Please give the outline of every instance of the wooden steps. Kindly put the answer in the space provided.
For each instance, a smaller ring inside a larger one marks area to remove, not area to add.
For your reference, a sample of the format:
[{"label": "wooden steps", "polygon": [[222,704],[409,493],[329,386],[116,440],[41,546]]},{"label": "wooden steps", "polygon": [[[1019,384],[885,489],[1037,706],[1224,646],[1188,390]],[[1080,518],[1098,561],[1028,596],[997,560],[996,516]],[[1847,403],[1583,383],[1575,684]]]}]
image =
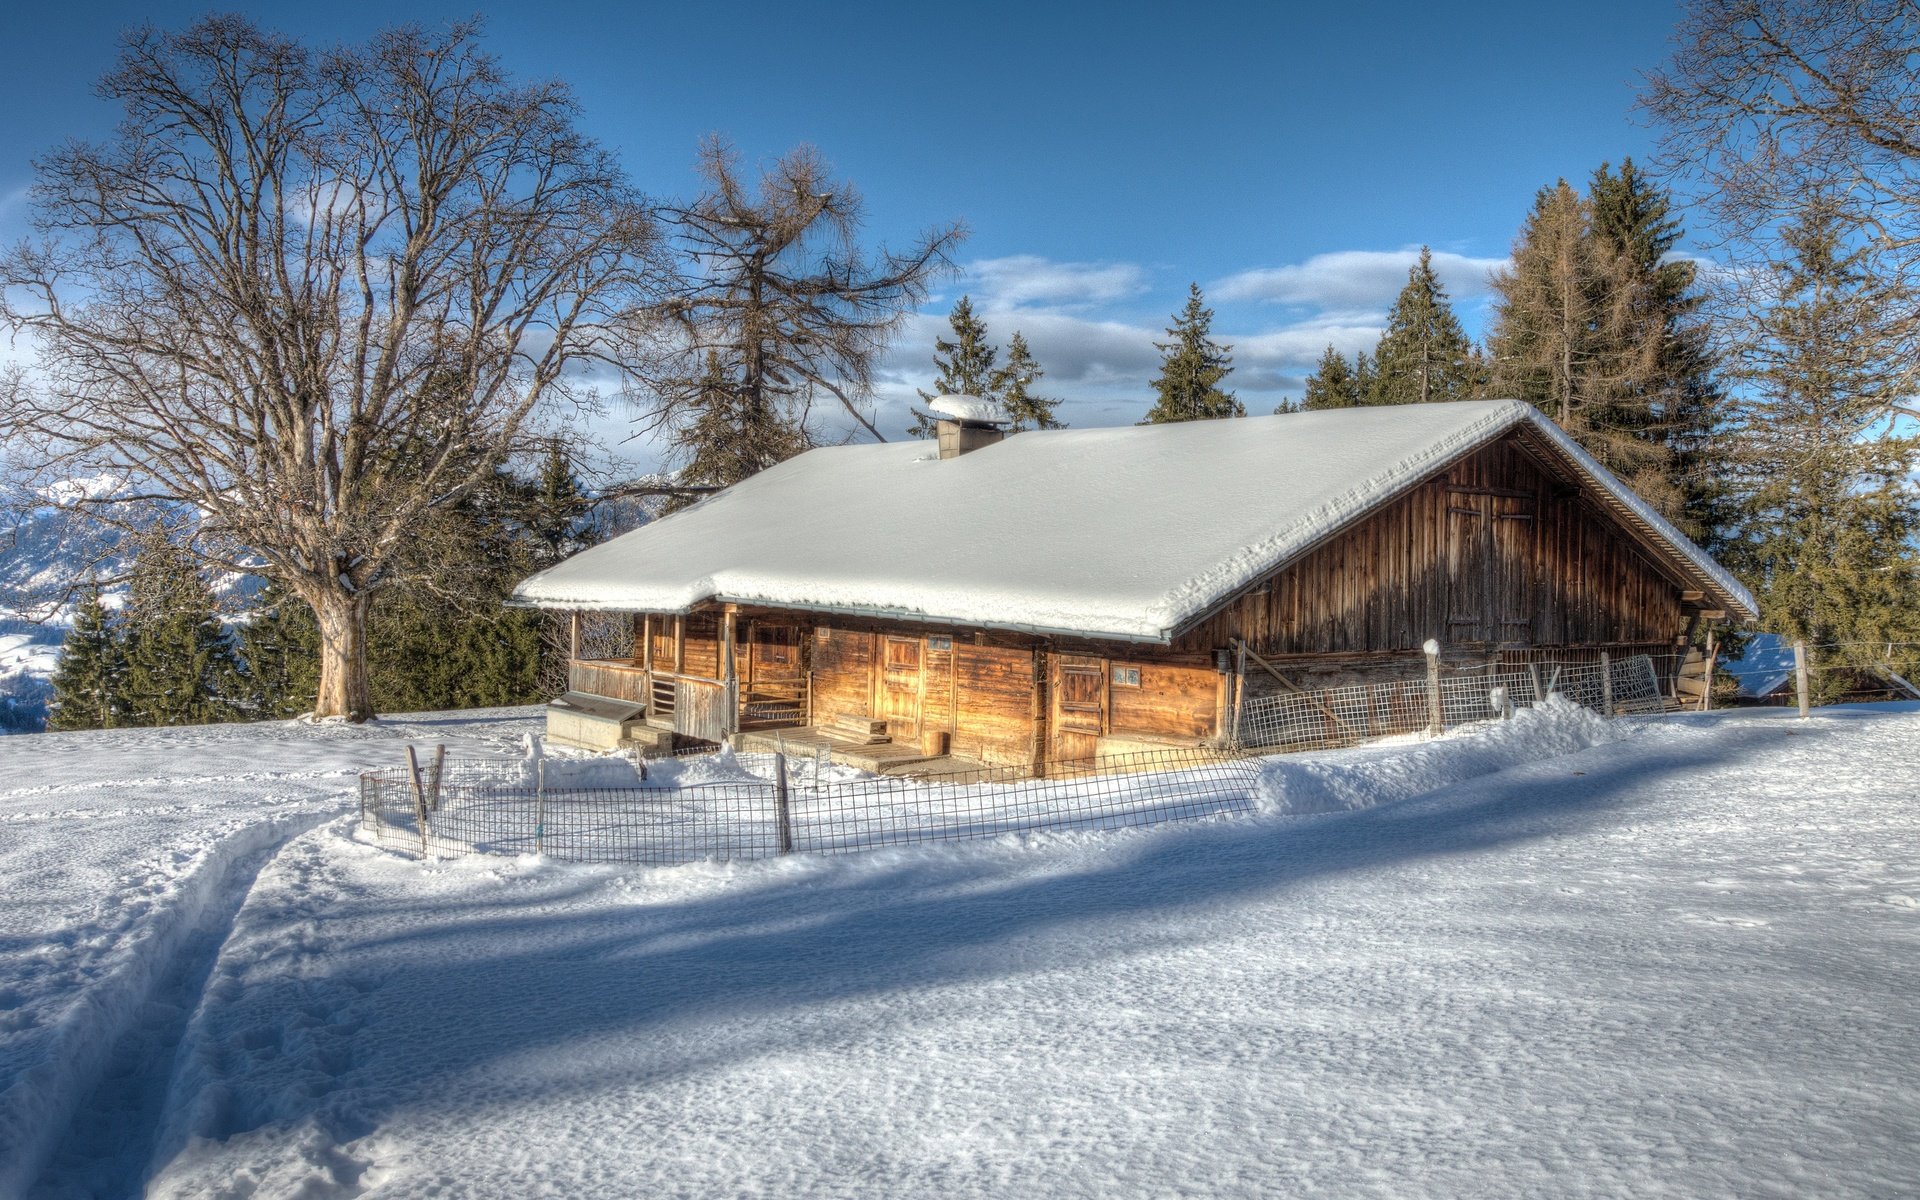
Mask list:
[{"label": "wooden steps", "polygon": [[956,756],[925,753],[918,745],[888,742],[858,743],[845,739],[831,726],[794,726],[736,733],[729,739],[735,749],[744,752],[770,753],[781,750],[792,756],[811,755],[824,748],[834,763],[877,774],[904,775],[932,772],[942,774],[959,771],[985,772],[987,768],[977,761]]},{"label": "wooden steps", "polygon": [[887,721],[854,714],[836,713],[824,730],[841,741],[858,745],[869,745],[888,742]]}]

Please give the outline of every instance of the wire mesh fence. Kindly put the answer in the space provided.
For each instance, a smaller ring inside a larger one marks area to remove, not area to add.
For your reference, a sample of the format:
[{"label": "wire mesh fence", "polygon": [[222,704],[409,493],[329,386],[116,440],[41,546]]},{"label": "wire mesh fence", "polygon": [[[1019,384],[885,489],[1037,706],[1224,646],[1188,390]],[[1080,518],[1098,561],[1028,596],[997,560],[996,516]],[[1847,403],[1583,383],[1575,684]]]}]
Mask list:
[{"label": "wire mesh fence", "polygon": [[1046,764],[1045,774],[995,768],[910,777],[832,778],[815,759],[789,759],[783,755],[740,756],[740,778],[717,782],[650,784],[637,776],[632,786],[598,787],[544,782],[542,768],[525,764],[432,766],[365,773],[359,778],[363,827],[385,845],[429,856],[538,853],[566,860],[658,865],[761,858],[788,852],[843,852],[910,844],[980,838],[1018,831],[1117,828],[1252,812],[1261,768],[1250,758],[1195,748]]},{"label": "wire mesh fence", "polygon": [[1655,665],[1646,655],[1612,661],[1526,664],[1448,671],[1425,678],[1256,697],[1239,707],[1232,737],[1222,747],[1179,748],[1014,767],[978,767],[908,776],[873,775],[834,768],[827,753],[683,756],[647,767],[617,759],[448,764],[442,757],[360,776],[361,823],[380,843],[426,856],[536,853],[565,860],[660,865],[762,858],[790,852],[843,852],[1043,830],[1108,829],[1251,813],[1258,802],[1262,753],[1352,745],[1395,735],[1416,735],[1506,716],[1557,694],[1607,715],[1661,711],[1664,702]]},{"label": "wire mesh fence", "polygon": [[1234,742],[1244,750],[1264,752],[1336,748],[1384,738],[1436,732],[1534,707],[1555,694],[1608,716],[1664,711],[1665,699],[1652,658],[1640,655],[1614,660],[1587,662],[1544,662],[1472,668],[1448,668],[1429,677],[1280,693],[1249,698],[1240,705],[1235,719]]}]

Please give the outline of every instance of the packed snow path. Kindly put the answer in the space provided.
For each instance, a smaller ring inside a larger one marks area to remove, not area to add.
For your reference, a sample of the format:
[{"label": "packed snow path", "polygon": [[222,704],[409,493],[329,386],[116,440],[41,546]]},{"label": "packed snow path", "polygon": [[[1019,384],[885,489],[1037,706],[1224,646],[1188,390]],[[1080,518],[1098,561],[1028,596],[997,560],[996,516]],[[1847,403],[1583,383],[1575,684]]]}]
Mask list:
[{"label": "packed snow path", "polygon": [[[132,935],[88,906],[143,905],[142,866],[278,821],[239,911],[211,922],[223,942],[171,1038],[144,1174],[153,1196],[1273,1195],[1402,1196],[1895,1196],[1920,1179],[1920,813],[1920,707],[1829,710],[1804,723],[1776,710],[1604,727],[1576,715],[1487,727],[1425,746],[1292,757],[1271,768],[1274,813],[1247,820],[655,871],[480,858],[424,866],[360,842],[318,773],[356,751],[321,752],[294,730],[261,736],[251,767],[279,777],[217,786],[257,810],[194,806],[192,783],[142,784],[114,800],[112,777],[165,778],[174,764],[94,741],[87,819],[14,819],[6,865],[29,864],[26,918],[7,913],[0,988],[55,1018],[60,996],[99,985],[88,965]],[[82,1163],[112,1071],[95,1066],[52,1135],[40,1195],[117,1194]],[[0,1088],[60,1084],[57,1061],[36,1081],[18,1073],[44,1025],[0,1030]],[[53,811],[54,795],[13,793],[0,812]],[[15,787],[64,785],[15,759]]]}]

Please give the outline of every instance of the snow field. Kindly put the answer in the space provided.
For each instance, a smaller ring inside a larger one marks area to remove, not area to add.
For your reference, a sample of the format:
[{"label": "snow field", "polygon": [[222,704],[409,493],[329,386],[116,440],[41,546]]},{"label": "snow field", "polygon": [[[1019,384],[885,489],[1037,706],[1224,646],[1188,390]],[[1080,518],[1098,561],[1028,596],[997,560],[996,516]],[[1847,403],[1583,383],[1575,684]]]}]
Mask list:
[{"label": "snow field", "polygon": [[517,711],[349,728],[288,723],[13,737],[0,742],[0,874],[6,903],[0,906],[0,1197],[132,1194],[144,1170],[177,1043],[227,929],[262,864],[293,835],[340,812],[357,770],[394,761],[402,740],[450,736],[470,754],[483,754],[535,723]]},{"label": "snow field", "polygon": [[[832,856],[644,869],[486,856],[419,864],[362,841],[331,777],[287,771],[393,762],[396,731],[270,731],[253,750],[253,804],[275,795],[309,828],[284,841],[248,880],[242,851],[210,948],[167,1031],[122,1033],[152,1050],[137,1167],[100,1168],[107,1139],[88,1123],[120,1085],[97,1079],[31,1195],[134,1194],[144,1173],[154,1196],[1111,1196],[1896,1196],[1918,1179],[1920,820],[1913,807],[1920,706],[1868,706],[1797,721],[1778,711],[1605,724],[1577,712],[1543,711],[1428,743],[1296,756],[1268,764],[1260,816],[1103,833],[1062,832]],[[98,854],[98,872],[37,882],[45,929],[108,930],[57,889],[62,878],[112,894],[114,862],[235,838],[233,804],[196,810],[190,785],[112,790],[57,793],[92,819],[21,818],[47,859]],[[114,754],[96,742],[91,778],[154,778],[153,747]],[[244,752],[207,741],[180,755],[214,773]],[[475,728],[474,749],[503,751],[524,721]],[[56,999],[0,956],[0,984]],[[55,794],[35,792],[0,805],[44,814]]]}]

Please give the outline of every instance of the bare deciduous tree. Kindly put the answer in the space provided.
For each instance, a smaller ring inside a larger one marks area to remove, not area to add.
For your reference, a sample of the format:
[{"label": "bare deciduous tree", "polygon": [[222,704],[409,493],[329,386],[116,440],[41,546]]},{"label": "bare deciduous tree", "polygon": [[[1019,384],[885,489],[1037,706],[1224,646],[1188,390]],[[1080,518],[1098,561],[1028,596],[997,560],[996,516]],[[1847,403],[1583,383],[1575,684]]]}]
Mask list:
[{"label": "bare deciduous tree", "polygon": [[[1818,204],[1839,229],[1858,233],[1873,244],[1873,271],[1910,288],[1920,284],[1920,5],[1911,0],[1693,0],[1675,36],[1676,50],[1665,68],[1649,75],[1642,105],[1663,126],[1663,166],[1676,181],[1695,192],[1725,238],[1724,249],[1742,262],[1733,284],[1767,281],[1782,257],[1782,228]],[[1920,415],[1909,399],[1915,364],[1910,354],[1903,386],[1889,389],[1885,412]]]},{"label": "bare deciduous tree", "polygon": [[101,93],[125,108],[118,134],[105,144],[68,144],[39,161],[34,210],[40,237],[0,259],[0,321],[32,338],[38,362],[11,387],[0,421],[17,459],[34,455],[47,478],[104,473],[131,486],[78,503],[111,522],[114,504],[145,496],[198,510],[202,555],[272,576],[313,608],[323,639],[317,714],[362,719],[371,714],[364,634],[371,595],[394,581],[399,550],[437,510],[456,503],[524,442],[541,407],[579,394],[568,382],[583,362],[612,356],[617,316],[653,300],[648,253],[657,240],[653,219],[609,155],[575,129],[575,102],[560,83],[515,84],[478,45],[476,27],[389,30],[366,45],[318,53],[236,17],[212,17],[174,34],[146,29],[130,35]]},{"label": "bare deciduous tree", "polygon": [[862,201],[850,182],[833,180],[830,168],[812,147],[797,148],[767,167],[755,185],[744,178],[737,155],[719,139],[710,139],[701,147],[699,167],[707,188],[692,204],[671,210],[670,223],[688,272],[672,298],[649,310],[640,323],[656,348],[640,401],[645,427],[673,429],[675,443],[691,464],[686,478],[697,484],[728,484],[808,447],[811,436],[808,421],[816,399],[829,398],[866,432],[885,441],[868,416],[874,367],[892,334],[926,296],[929,284],[950,267],[950,254],[965,234],[958,224],[931,229],[904,252],[864,251],[858,243]]}]

